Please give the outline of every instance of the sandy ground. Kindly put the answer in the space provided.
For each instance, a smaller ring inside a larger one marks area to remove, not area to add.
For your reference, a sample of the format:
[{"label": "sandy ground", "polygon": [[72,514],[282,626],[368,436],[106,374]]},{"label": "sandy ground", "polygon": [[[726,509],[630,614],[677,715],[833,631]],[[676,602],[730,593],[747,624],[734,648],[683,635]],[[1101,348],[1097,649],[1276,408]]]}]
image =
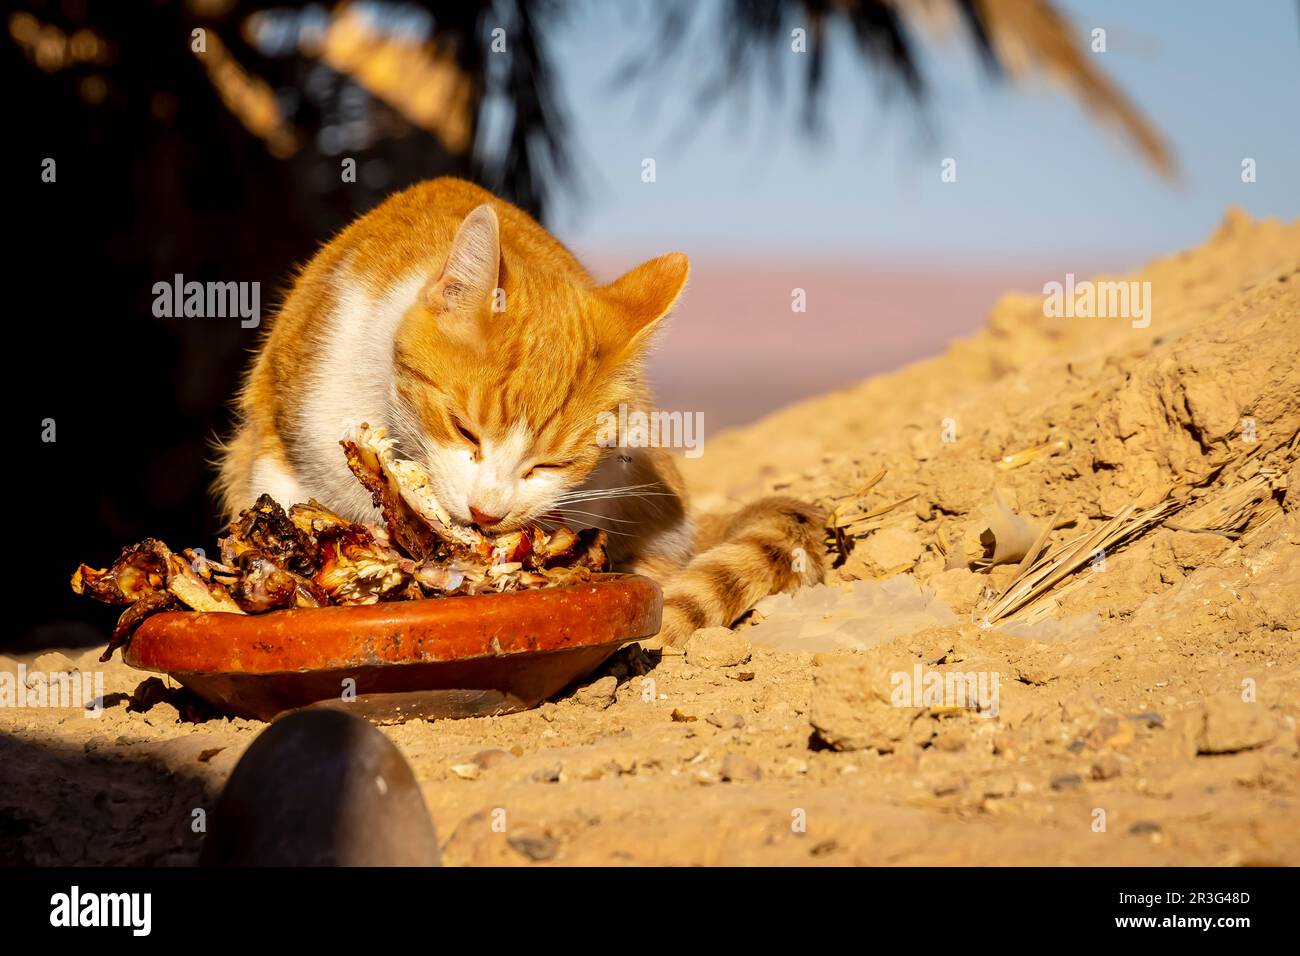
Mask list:
[{"label": "sandy ground", "polygon": [[[715,438],[687,470],[699,507],[718,510],[772,491],[815,499],[846,514],[881,513],[850,528],[827,586],[767,603],[728,634],[699,634],[682,654],[628,647],[581,689],[530,712],[496,718],[412,723],[383,729],[412,763],[450,865],[643,864],[1300,864],[1300,671],[1296,635],[1300,614],[1300,227],[1230,215],[1205,246],[1153,263],[1135,278],[1150,282],[1154,313],[1147,329],[1122,318],[1044,318],[1040,294],[1004,296],[981,333],[929,361],[787,409],[749,428]],[[104,666],[108,705],[99,719],[53,708],[0,709],[0,862],[190,864],[200,844],[194,810],[208,808],[261,723],[204,717],[175,692],[117,662]],[[972,572],[995,492],[1008,510],[1040,523],[1056,515],[1049,546],[1090,531],[1132,503],[1145,508],[1171,496],[1180,510],[1075,572],[1019,614],[985,627],[989,606],[1015,573],[1015,563]],[[896,704],[897,674],[997,674],[997,694],[977,708],[929,698]],[[96,651],[26,662],[37,669],[96,668]]]}]

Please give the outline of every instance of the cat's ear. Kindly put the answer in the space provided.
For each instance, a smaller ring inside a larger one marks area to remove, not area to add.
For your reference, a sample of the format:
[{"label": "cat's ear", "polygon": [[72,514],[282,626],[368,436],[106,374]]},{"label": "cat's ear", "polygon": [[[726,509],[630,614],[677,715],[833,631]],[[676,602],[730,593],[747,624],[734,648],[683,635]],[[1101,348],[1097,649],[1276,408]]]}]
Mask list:
[{"label": "cat's ear", "polygon": [[481,204],[472,210],[459,226],[441,274],[427,284],[422,293],[425,305],[436,315],[448,312],[475,317],[485,311],[493,300],[499,279],[500,259],[499,217],[489,204]]},{"label": "cat's ear", "polygon": [[675,252],[664,255],[641,264],[601,290],[601,296],[615,309],[621,337],[628,346],[642,346],[658,322],[670,311],[684,289],[690,270],[689,260],[683,253]]}]

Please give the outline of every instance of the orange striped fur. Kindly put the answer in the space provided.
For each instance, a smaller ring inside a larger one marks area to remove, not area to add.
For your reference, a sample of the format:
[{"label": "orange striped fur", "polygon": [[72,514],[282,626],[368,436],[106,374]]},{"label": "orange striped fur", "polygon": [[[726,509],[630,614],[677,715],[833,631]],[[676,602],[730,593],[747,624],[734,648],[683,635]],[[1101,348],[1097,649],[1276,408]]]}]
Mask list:
[{"label": "orange striped fur", "polygon": [[596,441],[600,413],[653,408],[642,365],[647,346],[685,286],[690,265],[680,252],[648,261],[607,286],[597,285],[570,252],[524,212],[467,182],[445,178],[422,183],[392,197],[345,229],[303,269],[262,344],[238,398],[239,427],[221,451],[218,487],[225,511],[231,517],[265,491],[286,506],[313,497],[356,521],[374,519],[369,497],[352,478],[336,443],[348,426],[362,420],[387,427],[401,450],[429,468],[441,503],[455,519],[501,533],[537,520],[607,528],[615,568],[649,573],[665,588],[664,642],[681,643],[698,627],[730,623],[764,595],[822,579],[821,519],[812,508],[790,499],[767,499],[726,518],[701,519],[697,534],[682,481],[669,452],[658,448],[602,448]]}]

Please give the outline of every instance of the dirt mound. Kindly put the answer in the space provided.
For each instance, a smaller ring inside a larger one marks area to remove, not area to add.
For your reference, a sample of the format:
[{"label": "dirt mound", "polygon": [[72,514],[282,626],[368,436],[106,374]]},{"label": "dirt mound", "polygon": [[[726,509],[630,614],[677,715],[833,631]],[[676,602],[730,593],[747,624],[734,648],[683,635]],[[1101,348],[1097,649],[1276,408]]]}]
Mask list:
[{"label": "dirt mound", "polygon": [[[681,655],[627,648],[575,693],[521,715],[384,728],[412,763],[450,863],[1173,864],[1300,863],[1300,650],[1300,467],[1300,224],[1254,222],[1234,211],[1204,246],[1154,263],[1128,280],[1151,283],[1146,316],[1049,318],[1042,295],[1005,295],[983,331],[936,358],[783,411],[749,428],[712,439],[701,458],[684,462],[699,507],[717,511],[772,491],[817,499],[836,513],[836,567],[826,587],[768,600],[730,634],[702,633]],[[105,670],[106,710],[96,721],[58,709],[0,709],[0,827],[14,861],[192,863],[202,836],[194,827],[261,724],[207,718],[172,689],[115,663]],[[999,598],[1039,572],[1060,571],[1011,612],[998,614]],[[94,668],[94,651],[73,660],[45,658],[41,669]]]}]

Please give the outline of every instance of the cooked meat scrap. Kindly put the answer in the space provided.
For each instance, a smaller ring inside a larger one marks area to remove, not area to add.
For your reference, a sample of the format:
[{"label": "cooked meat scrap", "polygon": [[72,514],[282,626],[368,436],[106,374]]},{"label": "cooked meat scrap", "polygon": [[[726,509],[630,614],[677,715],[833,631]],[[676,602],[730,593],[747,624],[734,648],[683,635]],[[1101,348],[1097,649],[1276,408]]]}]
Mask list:
[{"label": "cooked meat scrap", "polygon": [[[349,467],[367,489],[371,491],[388,527],[394,532],[394,537],[405,546],[398,529],[413,523],[455,548],[484,556],[488,553],[487,541],[481,533],[472,528],[456,525],[436,498],[431,478],[422,466],[412,460],[396,458],[394,440],[388,437],[385,430],[362,423],[340,442],[348,455]],[[389,510],[396,516],[396,528],[390,516]],[[411,553],[419,558],[426,555]]]},{"label": "cooked meat scrap", "polygon": [[75,593],[87,595],[106,603],[129,604],[159,591],[165,590],[169,571],[168,559],[170,552],[162,542],[149,538],[125,549],[116,561],[107,569],[96,569],[84,564],[80,565],[72,575],[71,586]]},{"label": "cooked meat scrap", "polygon": [[222,563],[233,566],[241,554],[256,551],[272,557],[289,570],[304,574],[311,574],[317,566],[317,554],[311,538],[300,530],[276,501],[269,494],[263,494],[230,525],[229,535],[220,541]]},{"label": "cooked meat scrap", "polygon": [[337,604],[373,604],[403,590],[410,581],[415,568],[414,562],[388,547],[367,526],[350,525],[321,539],[320,568],[312,580]]},{"label": "cooked meat scrap", "polygon": [[292,506],[288,513],[289,518],[296,528],[310,539],[315,548],[319,538],[323,534],[340,530],[352,524],[321,504],[313,498],[305,504],[300,503]]},{"label": "cooked meat scrap", "polygon": [[226,589],[217,583],[206,581],[196,573],[189,562],[177,555],[169,555],[171,573],[167,583],[167,590],[190,608],[197,611],[243,613],[244,611]]},{"label": "cooked meat scrap", "polygon": [[492,566],[523,562],[532,554],[534,546],[533,531],[516,531],[500,536],[493,541],[490,560]]},{"label": "cooked meat scrap", "polygon": [[568,528],[560,527],[551,532],[549,536],[545,536],[540,547],[534,550],[542,562],[552,559],[557,559],[569,553],[578,544],[578,534]]},{"label": "cooked meat scrap", "polygon": [[472,568],[456,561],[445,563],[432,561],[419,564],[414,571],[414,581],[428,593],[443,596],[448,596],[464,592],[464,586]]},{"label": "cooked meat scrap", "polygon": [[169,592],[182,603],[195,610],[242,612],[226,590],[218,584],[203,579],[185,558],[174,554],[161,542],[155,539],[147,539],[127,549],[109,569],[94,569],[84,565],[79,566],[72,578],[72,587],[77,594],[85,593],[107,603],[134,603],[162,592]]},{"label": "cooked meat scrap", "polygon": [[71,577],[74,591],[109,603],[130,605],[119,621],[105,656],[127,641],[142,620],[160,610],[185,607],[202,612],[259,613],[281,608],[368,604],[433,596],[469,595],[580,583],[606,567],[605,532],[592,529],[575,532],[562,526],[549,532],[535,526],[489,538],[476,528],[455,525],[437,501],[429,474],[416,462],[398,458],[384,430],[359,425],[342,443],[352,472],[371,493],[383,525],[352,523],[314,500],[285,510],[266,494],[240,514],[221,541],[219,562],[191,549],[175,555],[161,542],[150,538],[125,550],[112,567],[98,570],[82,564]]},{"label": "cooked meat scrap", "polygon": [[331,603],[328,593],[313,581],[286,569],[270,556],[254,553],[242,555],[238,578],[232,590],[235,599],[246,612],[255,613],[283,607],[320,607]]},{"label": "cooked meat scrap", "polygon": [[392,444],[383,438],[381,429],[377,438],[363,426],[357,432],[357,440],[343,439],[340,443],[344,450],[349,468],[361,484],[370,492],[374,507],[380,512],[384,526],[405,552],[419,559],[430,557],[438,551],[441,540],[402,497],[396,479],[384,469],[381,457]]},{"label": "cooked meat scrap", "polygon": [[[452,556],[493,566],[521,562],[538,569],[553,563],[569,564],[580,563],[597,571],[605,566],[604,533],[591,529],[576,533],[566,528],[559,528],[549,534],[538,527],[509,533],[493,539],[470,527],[455,525],[437,500],[431,478],[418,462],[396,457],[396,445],[383,428],[372,428],[364,422],[352,430],[342,443],[349,456],[349,465],[362,483],[375,494],[376,502],[387,522],[390,511],[401,515],[400,521],[410,521],[408,511],[451,547]],[[387,510],[380,502],[389,501]]]},{"label": "cooked meat scrap", "polygon": [[187,607],[193,610],[245,613],[222,586],[201,577],[186,558],[173,554],[161,541],[148,539],[127,549],[109,569],[94,569],[82,564],[73,575],[72,584],[74,592],[87,594],[107,603],[131,604],[120,617],[107,650],[101,660],[107,660],[113,650],[127,641],[141,621],[153,613],[170,608]]},{"label": "cooked meat scrap", "polygon": [[584,529],[575,533],[565,527],[555,532],[542,547],[543,559],[542,568],[584,568],[592,572],[604,570],[608,562],[605,548],[606,538],[605,532],[594,529]]}]

